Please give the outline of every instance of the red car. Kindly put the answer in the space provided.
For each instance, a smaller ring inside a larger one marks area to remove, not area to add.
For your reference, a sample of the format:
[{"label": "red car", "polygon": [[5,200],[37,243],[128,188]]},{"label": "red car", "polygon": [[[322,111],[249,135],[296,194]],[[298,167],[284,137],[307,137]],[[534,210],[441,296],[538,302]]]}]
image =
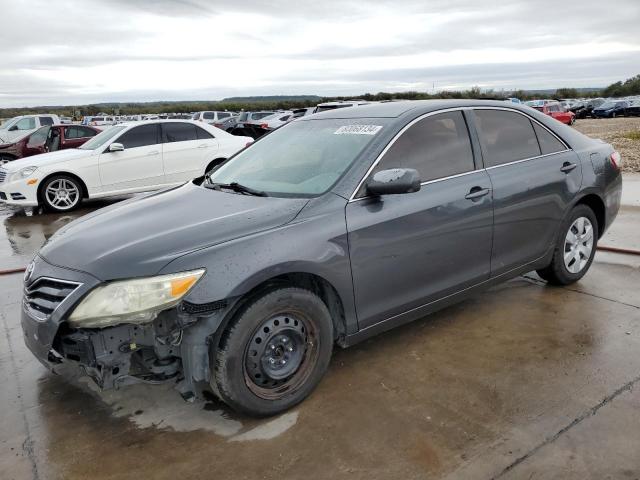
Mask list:
[{"label": "red car", "polygon": [[39,154],[63,149],[76,148],[80,146],[89,139],[102,131],[96,127],[77,125],[61,124],[59,125],[43,126],[30,134],[13,142],[0,144],[0,165],[17,159]]},{"label": "red car", "polygon": [[541,105],[531,105],[535,109],[544,113],[554,118],[564,124],[571,125],[575,122],[575,113],[565,110],[559,102],[545,102]]}]

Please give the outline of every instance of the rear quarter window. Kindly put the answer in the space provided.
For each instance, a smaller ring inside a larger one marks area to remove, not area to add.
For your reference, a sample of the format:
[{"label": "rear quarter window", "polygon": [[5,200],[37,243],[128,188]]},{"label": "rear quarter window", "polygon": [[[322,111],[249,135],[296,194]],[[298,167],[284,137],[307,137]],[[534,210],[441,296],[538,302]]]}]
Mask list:
[{"label": "rear quarter window", "polygon": [[533,122],[534,129],[539,143],[542,154],[549,154],[558,152],[566,150],[566,146],[546,129],[535,122]]}]

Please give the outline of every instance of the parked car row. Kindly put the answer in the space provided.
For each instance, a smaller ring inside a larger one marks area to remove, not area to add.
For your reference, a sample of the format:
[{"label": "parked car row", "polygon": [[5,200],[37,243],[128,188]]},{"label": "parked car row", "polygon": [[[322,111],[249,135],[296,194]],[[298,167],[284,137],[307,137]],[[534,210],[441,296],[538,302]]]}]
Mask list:
[{"label": "parked car row", "polygon": [[640,98],[624,99],[614,99],[594,98],[596,99],[576,100],[565,100],[561,101],[549,99],[536,100],[525,102],[525,104],[553,117],[562,122],[570,125],[574,123],[575,119],[592,118],[613,118],[621,116],[640,116]]},{"label": "parked car row", "polygon": [[17,140],[0,143],[0,165],[22,158],[49,152],[66,149],[79,147],[89,139],[102,131],[96,127],[80,125],[59,124],[57,125],[43,126],[33,132],[21,137]]},{"label": "parked car row", "polygon": [[567,125],[572,125],[575,121],[576,116],[575,113],[568,111],[562,106],[560,102],[553,100],[534,100],[532,101],[525,102],[525,105],[529,106]]},{"label": "parked car row", "polygon": [[[97,134],[77,148],[55,151],[12,161],[0,167],[0,200],[12,205],[30,207],[41,206],[50,211],[66,211],[76,208],[84,198],[98,198],[130,193],[149,191],[180,184],[209,172],[252,142],[252,138],[231,135],[205,123],[188,120],[153,120],[115,125]],[[72,135],[72,129],[92,128],[85,126],[63,126],[52,128],[64,135]]]}]

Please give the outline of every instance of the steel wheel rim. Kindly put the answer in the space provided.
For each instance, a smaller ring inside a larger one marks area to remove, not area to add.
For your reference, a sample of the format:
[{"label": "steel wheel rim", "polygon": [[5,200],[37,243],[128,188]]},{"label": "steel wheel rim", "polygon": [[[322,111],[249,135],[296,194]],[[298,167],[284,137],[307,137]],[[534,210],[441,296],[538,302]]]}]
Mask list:
[{"label": "steel wheel rim", "polygon": [[46,187],[45,192],[45,196],[49,204],[59,210],[66,210],[74,207],[80,199],[80,191],[76,184],[68,179],[60,178],[49,183]]},{"label": "steel wheel rim", "polygon": [[243,362],[245,381],[248,388],[258,397],[269,400],[276,400],[300,388],[307,380],[317,362],[319,351],[319,345],[316,330],[311,321],[302,312],[278,313],[262,321],[253,333],[245,351]]},{"label": "steel wheel rim", "polygon": [[565,237],[564,250],[563,254],[565,267],[570,273],[575,274],[579,273],[584,269],[590,258],[593,250],[594,234],[593,226],[589,219],[585,217],[578,217],[571,225]]}]

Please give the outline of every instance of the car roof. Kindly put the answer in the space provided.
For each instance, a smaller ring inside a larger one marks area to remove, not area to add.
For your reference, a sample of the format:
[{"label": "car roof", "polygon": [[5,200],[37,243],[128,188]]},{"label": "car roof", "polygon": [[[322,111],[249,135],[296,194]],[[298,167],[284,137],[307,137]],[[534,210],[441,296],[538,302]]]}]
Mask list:
[{"label": "car roof", "polygon": [[173,123],[187,123],[202,127],[205,123],[188,119],[147,119],[149,120],[131,121],[127,121],[121,122],[113,126],[135,126],[148,124]]},{"label": "car roof", "polygon": [[316,113],[308,117],[301,117],[296,121],[312,121],[320,119],[374,118],[397,118],[409,113],[420,115],[433,111],[451,108],[476,107],[488,106],[523,110],[527,108],[515,103],[507,103],[501,100],[444,99],[437,99],[433,100],[411,100],[388,102],[374,103],[367,105],[335,109]]}]

